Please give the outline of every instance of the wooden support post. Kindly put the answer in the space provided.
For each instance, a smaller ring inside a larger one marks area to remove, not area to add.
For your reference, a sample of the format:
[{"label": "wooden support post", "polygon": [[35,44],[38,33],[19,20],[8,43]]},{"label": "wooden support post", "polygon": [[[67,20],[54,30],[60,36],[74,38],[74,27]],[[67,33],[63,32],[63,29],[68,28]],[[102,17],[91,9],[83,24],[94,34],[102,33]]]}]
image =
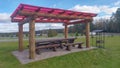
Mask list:
[{"label": "wooden support post", "polygon": [[90,46],[90,35],[89,37],[90,31],[90,23],[88,21],[86,24],[86,48],[89,48]]},{"label": "wooden support post", "polygon": [[68,29],[67,25],[65,25],[64,34],[65,34],[65,38],[68,38]]},{"label": "wooden support post", "polygon": [[29,24],[29,58],[31,59],[35,59],[35,21],[32,19]]},{"label": "wooden support post", "polygon": [[20,53],[21,52],[23,51],[23,24],[18,24],[18,30],[19,28],[18,37],[19,48],[18,48]]}]

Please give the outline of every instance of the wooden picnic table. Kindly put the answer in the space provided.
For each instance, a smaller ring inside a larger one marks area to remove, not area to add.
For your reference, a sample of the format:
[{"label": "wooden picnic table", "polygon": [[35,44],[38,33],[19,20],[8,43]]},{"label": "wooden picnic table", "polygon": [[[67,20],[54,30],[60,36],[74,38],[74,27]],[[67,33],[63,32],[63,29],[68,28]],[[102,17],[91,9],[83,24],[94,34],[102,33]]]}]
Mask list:
[{"label": "wooden picnic table", "polygon": [[40,54],[40,49],[47,48],[52,48],[54,50],[52,51],[56,51],[57,46],[58,47],[63,48],[63,45],[61,44],[66,43],[73,43],[75,39],[76,38],[71,38],[63,39],[65,38],[61,39],[63,38],[59,39],[54,39],[44,40],[40,40],[36,41],[35,46],[36,44],[36,53],[39,54]]},{"label": "wooden picnic table", "polygon": [[73,43],[75,39],[76,38],[70,38],[64,39],[66,38],[63,38],[59,39],[54,39],[42,40],[37,40],[35,44],[37,45],[35,46],[39,46],[51,44],[60,44],[61,45],[63,43]]}]

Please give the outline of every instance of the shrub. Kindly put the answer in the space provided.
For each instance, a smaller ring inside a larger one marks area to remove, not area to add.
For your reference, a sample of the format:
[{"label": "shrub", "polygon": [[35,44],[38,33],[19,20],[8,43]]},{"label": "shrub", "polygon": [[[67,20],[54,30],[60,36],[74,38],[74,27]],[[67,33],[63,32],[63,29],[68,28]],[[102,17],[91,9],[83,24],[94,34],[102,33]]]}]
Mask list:
[{"label": "shrub", "polygon": [[57,32],[55,30],[49,29],[48,32],[48,37],[52,37],[57,36]]}]

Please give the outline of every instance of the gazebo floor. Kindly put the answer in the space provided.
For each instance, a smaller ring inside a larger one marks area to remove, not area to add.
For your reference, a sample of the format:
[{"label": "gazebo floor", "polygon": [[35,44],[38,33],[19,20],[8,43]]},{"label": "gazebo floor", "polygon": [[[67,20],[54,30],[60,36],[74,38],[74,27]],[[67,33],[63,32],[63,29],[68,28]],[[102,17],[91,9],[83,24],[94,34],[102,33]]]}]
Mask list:
[{"label": "gazebo floor", "polygon": [[42,50],[41,54],[40,55],[36,55],[36,58],[34,59],[29,59],[29,50],[27,49],[22,52],[17,51],[13,51],[12,54],[19,60],[21,64],[27,64],[28,63],[37,61],[50,58],[52,57],[64,55],[70,53],[82,51],[90,50],[95,48],[97,47],[92,47],[88,48],[82,47],[84,48],[80,49],[73,47],[75,48],[71,48],[71,51],[68,51],[64,49],[57,49],[57,51],[55,52],[51,50]]}]

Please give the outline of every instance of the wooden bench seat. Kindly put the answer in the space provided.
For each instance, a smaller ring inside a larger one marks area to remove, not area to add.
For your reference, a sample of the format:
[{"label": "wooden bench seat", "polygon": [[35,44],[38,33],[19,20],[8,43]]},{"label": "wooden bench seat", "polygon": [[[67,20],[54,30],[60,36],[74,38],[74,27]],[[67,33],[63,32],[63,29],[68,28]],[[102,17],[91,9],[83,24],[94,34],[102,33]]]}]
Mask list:
[{"label": "wooden bench seat", "polygon": [[62,45],[66,46],[66,50],[70,51],[71,50],[71,46],[74,46],[75,48],[75,45],[78,45],[78,48],[82,48],[82,46],[83,42],[77,42],[75,43],[70,43],[64,44]]},{"label": "wooden bench seat", "polygon": [[55,44],[51,45],[52,44],[48,45],[38,46],[36,48],[36,53],[39,54],[40,54],[40,49],[52,48],[54,52],[55,50],[56,52],[56,48],[60,46],[59,44]]}]

